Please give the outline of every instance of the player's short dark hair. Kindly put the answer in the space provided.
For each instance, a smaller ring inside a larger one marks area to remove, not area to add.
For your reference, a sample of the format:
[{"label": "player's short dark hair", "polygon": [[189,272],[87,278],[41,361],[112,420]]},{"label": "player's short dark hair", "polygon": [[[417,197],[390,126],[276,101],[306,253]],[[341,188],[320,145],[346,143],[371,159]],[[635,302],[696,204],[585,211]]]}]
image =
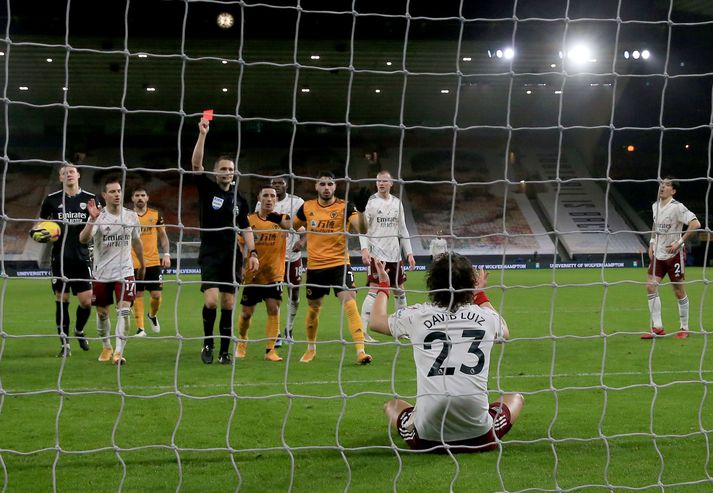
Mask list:
[{"label": "player's short dark hair", "polygon": [[270,186],[273,182],[278,181],[283,181],[286,185],[288,182],[288,175],[277,175],[279,176],[275,176],[270,179]]},{"label": "player's short dark hair", "polygon": [[672,175],[667,175],[662,179],[670,181],[672,189],[676,191],[677,191],[680,185],[680,183],[677,178]]},{"label": "player's short dark hair", "polygon": [[437,257],[432,263],[427,273],[426,281],[429,292],[429,297],[434,304],[455,312],[460,306],[471,303],[473,299],[473,293],[476,283],[475,274],[470,260],[465,256],[455,253],[449,253]]},{"label": "player's short dark hair", "polygon": [[134,188],[131,195],[136,194],[135,193],[143,191],[144,192],[148,195],[148,191],[147,188],[143,185],[139,185],[135,187]]},{"label": "player's short dark hair", "polygon": [[268,182],[269,183],[265,183],[260,186],[259,189],[261,191],[266,188],[275,190],[275,188],[272,184]]},{"label": "player's short dark hair", "polygon": [[325,170],[321,170],[317,173],[316,177],[317,179],[325,177],[330,179],[335,180],[336,178],[335,174],[331,171]]},{"label": "player's short dark hair", "polygon": [[120,176],[112,175],[106,178],[104,182],[103,189],[105,192],[107,189],[107,185],[114,183],[118,183],[121,187],[122,183],[122,180]]},{"label": "player's short dark hair", "polygon": [[229,161],[235,163],[235,159],[233,155],[224,154],[220,154],[216,159],[213,164],[214,168],[217,166],[219,162],[224,160]]}]

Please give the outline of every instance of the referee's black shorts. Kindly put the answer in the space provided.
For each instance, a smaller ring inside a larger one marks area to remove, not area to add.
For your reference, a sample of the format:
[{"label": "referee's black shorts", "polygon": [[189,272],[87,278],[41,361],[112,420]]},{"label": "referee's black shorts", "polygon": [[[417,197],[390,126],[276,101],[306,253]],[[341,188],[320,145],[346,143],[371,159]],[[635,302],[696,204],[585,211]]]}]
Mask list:
[{"label": "referee's black shorts", "polygon": [[218,288],[220,292],[231,293],[235,293],[239,284],[242,282],[242,267],[243,261],[242,256],[238,254],[234,256],[231,251],[229,255],[214,252],[212,253],[201,253],[199,260],[199,264],[201,268],[201,291],[213,288]]}]

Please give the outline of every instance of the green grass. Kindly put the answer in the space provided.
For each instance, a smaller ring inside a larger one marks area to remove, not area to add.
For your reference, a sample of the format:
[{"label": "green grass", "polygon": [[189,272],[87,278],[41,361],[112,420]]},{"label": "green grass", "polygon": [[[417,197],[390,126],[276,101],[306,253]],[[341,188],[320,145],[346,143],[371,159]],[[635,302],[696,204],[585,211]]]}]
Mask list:
[{"label": "green grass", "polygon": [[[639,269],[571,270],[491,273],[489,295],[508,322],[513,340],[492,352],[490,388],[494,391],[522,392],[527,400],[523,413],[500,452],[452,457],[413,453],[403,449],[403,442],[389,433],[382,411],[383,402],[395,394],[412,398],[416,390],[411,348],[382,338],[368,349],[375,359],[371,366],[357,367],[349,337],[346,344],[338,342],[341,324],[336,299],[330,295],[321,312],[319,357],[309,365],[298,363],[304,343],[282,348],[283,364],[263,362],[263,341],[250,343],[247,358],[231,367],[201,364],[199,356],[202,300],[194,277],[182,277],[178,299],[175,279],[167,281],[161,313],[162,336],[128,341],[126,367],[98,363],[99,342],[94,339],[90,353],[83,353],[73,342],[73,356],[65,362],[54,357],[58,349],[49,281],[34,279],[3,280],[2,345],[0,356],[0,490],[25,491],[128,491],[287,491],[479,491],[521,490],[527,488],[608,491],[622,486],[659,491],[712,491],[713,466],[707,461],[713,424],[713,401],[710,396],[713,356],[708,335],[698,334],[684,340],[641,341],[638,335],[649,324],[643,271]],[[687,270],[692,330],[713,329],[713,307],[700,269]],[[661,288],[665,327],[677,329],[677,308],[669,285]],[[250,332],[252,339],[264,338],[264,309],[259,307]],[[411,273],[407,288],[424,290],[423,273]],[[303,335],[304,300],[298,316],[298,335]],[[422,291],[409,294],[410,303],[424,300]],[[87,334],[96,335],[92,316]]]}]

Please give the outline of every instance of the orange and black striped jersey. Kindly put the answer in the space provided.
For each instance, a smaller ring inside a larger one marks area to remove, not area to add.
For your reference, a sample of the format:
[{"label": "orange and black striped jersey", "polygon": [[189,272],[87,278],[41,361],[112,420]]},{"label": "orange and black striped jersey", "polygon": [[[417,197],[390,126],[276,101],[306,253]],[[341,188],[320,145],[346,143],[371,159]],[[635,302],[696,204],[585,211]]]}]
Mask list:
[{"label": "orange and black striped jersey", "polygon": [[255,272],[250,272],[246,270],[244,284],[271,284],[280,282],[284,279],[285,265],[285,256],[288,231],[282,228],[280,223],[284,220],[289,220],[289,215],[273,213],[267,215],[266,219],[262,219],[257,213],[252,213],[247,216],[253,232],[255,246],[259,260],[259,269]]},{"label": "orange and black striped jersey", "polygon": [[297,212],[296,216],[299,224],[305,226],[307,233],[307,253],[308,269],[321,269],[350,264],[347,242],[349,227],[349,219],[357,213],[353,205],[341,199],[337,199],[331,204],[327,206],[320,205],[318,199],[307,200]]},{"label": "orange and black striped jersey", "polygon": [[[141,233],[140,238],[142,242],[145,267],[157,266],[161,265],[161,261],[158,249],[158,245],[159,229],[165,226],[163,218],[158,210],[152,208],[148,208],[142,216],[137,213],[141,227]],[[132,253],[133,265],[135,269],[139,267],[139,262],[132,248]]]}]

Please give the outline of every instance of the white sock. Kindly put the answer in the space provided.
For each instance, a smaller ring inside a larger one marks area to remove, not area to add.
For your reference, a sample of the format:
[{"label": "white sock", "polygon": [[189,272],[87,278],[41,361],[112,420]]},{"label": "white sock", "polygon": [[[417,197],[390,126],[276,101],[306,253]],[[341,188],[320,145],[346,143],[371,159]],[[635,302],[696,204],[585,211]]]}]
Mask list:
[{"label": "white sock", "polygon": [[299,305],[299,301],[295,302],[291,298],[288,304],[288,308],[286,325],[286,329],[288,336],[293,329],[295,317],[296,317]]},{"label": "white sock", "polygon": [[367,330],[371,312],[374,303],[376,298],[376,293],[372,292],[369,292],[363,302],[361,310],[361,317],[363,324],[363,332],[367,334]]},{"label": "white sock", "polygon": [[660,299],[657,293],[655,294],[648,295],[648,302],[651,318],[652,326],[656,328],[663,328],[661,313],[661,304]]},{"label": "white sock", "polygon": [[680,319],[681,328],[688,331],[689,319],[689,301],[687,295],[682,299],[678,300],[679,315]]},{"label": "white sock", "polygon": [[397,310],[403,309],[407,307],[407,300],[406,295],[407,294],[403,293],[402,294],[398,294],[394,296],[394,300],[396,309]]},{"label": "white sock", "polygon": [[127,328],[129,324],[130,308],[122,308],[118,310],[118,314],[116,328],[116,352],[120,353],[124,353],[124,347],[126,342],[125,338],[127,335]]},{"label": "white sock", "polygon": [[97,318],[97,334],[101,337],[103,349],[104,348],[112,349],[110,338],[110,334],[111,330],[110,321],[108,317],[102,320],[98,315]]}]

